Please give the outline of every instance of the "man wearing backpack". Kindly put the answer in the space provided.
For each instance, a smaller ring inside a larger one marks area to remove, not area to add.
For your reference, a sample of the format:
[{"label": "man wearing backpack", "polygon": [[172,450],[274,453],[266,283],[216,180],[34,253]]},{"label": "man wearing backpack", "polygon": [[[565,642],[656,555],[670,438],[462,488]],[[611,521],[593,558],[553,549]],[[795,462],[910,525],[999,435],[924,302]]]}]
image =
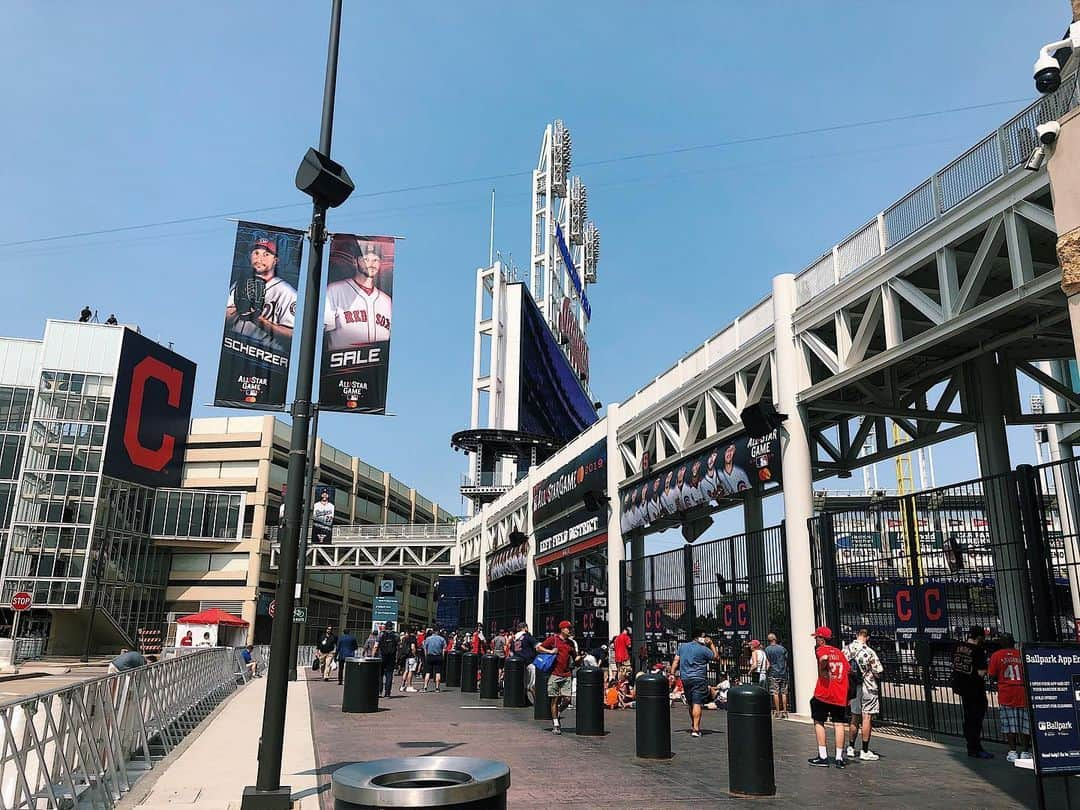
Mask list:
[{"label": "man wearing backpack", "polygon": [[953,653],[952,672],[952,689],[961,699],[963,714],[963,728],[969,758],[990,759],[995,755],[984,750],[981,743],[981,731],[988,704],[986,693],[985,678],[988,666],[987,657],[983,646],[985,635],[982,627],[971,626],[966,641],[957,643]]},{"label": "man wearing backpack", "polygon": [[399,644],[399,637],[395,631],[393,621],[387,621],[375,644],[373,654],[382,659],[383,696],[388,699],[391,694]]},{"label": "man wearing backpack", "polygon": [[809,764],[816,767],[829,767],[827,744],[826,723],[831,722],[834,726],[836,750],[835,767],[844,768],[844,745],[847,724],[848,678],[850,666],[842,651],[831,644],[832,632],[828,627],[817,627],[814,636],[816,647],[815,652],[818,663],[818,678],[811,704],[811,711],[818,748],[818,756],[808,760]]},{"label": "man wearing backpack", "polygon": [[861,761],[876,761],[880,757],[869,748],[872,729],[872,718],[880,712],[880,695],[877,677],[885,671],[877,654],[868,644],[869,631],[866,627],[858,629],[855,639],[843,651],[850,664],[849,689],[849,707],[852,715],[847,753],[848,758],[854,758],[856,754],[855,746],[861,728],[862,749],[858,756]]}]

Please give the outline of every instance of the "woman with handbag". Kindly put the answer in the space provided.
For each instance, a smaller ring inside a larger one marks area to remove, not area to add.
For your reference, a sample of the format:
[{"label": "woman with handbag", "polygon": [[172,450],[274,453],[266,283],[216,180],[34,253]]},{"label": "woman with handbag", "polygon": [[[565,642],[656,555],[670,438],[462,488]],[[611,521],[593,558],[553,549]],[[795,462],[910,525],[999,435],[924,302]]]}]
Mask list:
[{"label": "woman with handbag", "polygon": [[760,685],[765,686],[767,682],[767,673],[769,666],[769,662],[764,650],[759,640],[754,639],[749,642],[750,652],[749,675],[752,683],[756,683]]}]

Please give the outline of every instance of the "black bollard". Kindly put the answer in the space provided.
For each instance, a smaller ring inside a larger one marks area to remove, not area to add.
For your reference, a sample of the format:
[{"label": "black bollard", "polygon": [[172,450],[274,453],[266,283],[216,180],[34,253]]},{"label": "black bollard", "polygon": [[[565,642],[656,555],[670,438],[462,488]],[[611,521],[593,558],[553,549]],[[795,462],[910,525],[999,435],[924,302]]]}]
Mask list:
[{"label": "black bollard", "polygon": [[728,745],[729,793],[736,796],[773,796],[776,792],[774,773],[773,747],[770,696],[763,687],[748,684],[730,688],[727,698],[728,741],[739,740],[738,745]]},{"label": "black bollard", "polygon": [[377,713],[381,681],[382,660],[378,658],[349,658],[343,664],[346,668],[344,674],[344,685],[342,701],[342,713]]},{"label": "black bollard", "polygon": [[653,673],[636,678],[635,686],[636,756],[640,758],[659,759],[671,759],[671,728],[669,695],[667,678],[663,674]]},{"label": "black bollard", "polygon": [[547,687],[550,673],[537,670],[535,684],[534,715],[534,720],[551,721],[550,700]]},{"label": "black bollard", "polygon": [[462,655],[461,662],[461,669],[460,688],[462,693],[473,693],[477,692],[477,676],[479,660],[479,656],[471,652],[467,652]]},{"label": "black bollard", "polygon": [[486,654],[481,657],[481,671],[480,694],[481,699],[497,699],[498,697],[500,660],[498,656],[491,654]]},{"label": "black bollard", "polygon": [[576,724],[575,734],[583,736],[603,736],[605,732],[604,723],[604,671],[595,667],[583,667],[577,671],[577,688],[575,700]]},{"label": "black bollard", "polygon": [[503,704],[505,708],[518,708],[527,706],[524,683],[525,664],[524,659],[516,657],[506,659],[504,667],[504,689]]},{"label": "black bollard", "polygon": [[461,652],[457,650],[453,650],[446,655],[445,664],[445,670],[444,686],[449,687],[460,687],[461,681],[461,662],[462,656]]}]

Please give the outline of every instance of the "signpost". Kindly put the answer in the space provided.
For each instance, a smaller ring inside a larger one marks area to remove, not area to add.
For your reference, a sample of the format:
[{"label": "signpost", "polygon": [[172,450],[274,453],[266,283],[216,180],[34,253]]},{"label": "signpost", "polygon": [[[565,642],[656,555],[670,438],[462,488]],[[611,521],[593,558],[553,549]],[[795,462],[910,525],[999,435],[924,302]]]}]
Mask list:
[{"label": "signpost", "polygon": [[1044,643],[1032,642],[1021,645],[1025,688],[1027,693],[1036,778],[1038,806],[1041,810],[1046,807],[1043,780],[1048,776],[1065,777],[1066,795],[1070,794],[1068,777],[1080,774],[1080,643]]}]

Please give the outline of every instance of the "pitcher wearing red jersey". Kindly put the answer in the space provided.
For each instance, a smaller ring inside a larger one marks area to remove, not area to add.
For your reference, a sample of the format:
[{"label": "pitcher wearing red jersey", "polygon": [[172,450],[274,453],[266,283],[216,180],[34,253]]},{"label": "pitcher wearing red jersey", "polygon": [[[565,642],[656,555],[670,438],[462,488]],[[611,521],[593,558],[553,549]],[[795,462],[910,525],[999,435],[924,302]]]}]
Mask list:
[{"label": "pitcher wearing red jersey", "polygon": [[818,756],[808,760],[812,767],[829,767],[827,744],[826,722],[831,722],[834,727],[836,752],[835,766],[842,769],[845,765],[843,757],[846,729],[848,718],[848,680],[850,665],[842,651],[831,644],[832,632],[828,627],[817,627],[814,634],[818,667],[818,678],[811,704],[811,711],[818,748]]}]

